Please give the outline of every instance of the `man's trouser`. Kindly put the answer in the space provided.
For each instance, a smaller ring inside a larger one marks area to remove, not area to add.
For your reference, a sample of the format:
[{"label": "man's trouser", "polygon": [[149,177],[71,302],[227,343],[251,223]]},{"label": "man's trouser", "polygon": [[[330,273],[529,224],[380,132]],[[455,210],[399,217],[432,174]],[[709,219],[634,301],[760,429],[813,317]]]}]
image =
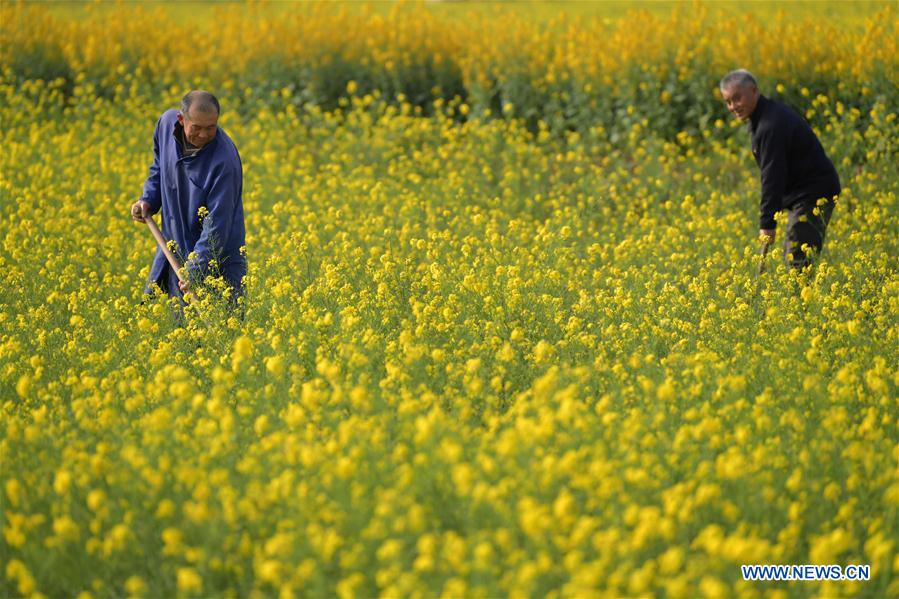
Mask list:
[{"label": "man's trouser", "polygon": [[[172,297],[183,298],[183,294],[180,289],[178,276],[172,268],[166,264],[164,267],[164,272],[159,281],[159,286],[162,291]],[[224,280],[231,286],[230,303],[235,304],[238,298],[243,295],[243,291],[242,281],[237,282],[227,279]],[[151,288],[148,286],[147,293],[151,293]]]},{"label": "man's trouser", "polygon": [[183,298],[183,294],[180,289],[178,276],[174,270],[167,263],[164,267],[164,273],[159,281],[159,285],[162,291],[173,297]]},{"label": "man's trouser", "polygon": [[[174,270],[167,263],[164,267],[164,271],[158,283],[161,290],[168,295],[180,299],[179,305],[175,312],[175,317],[176,321],[179,325],[184,323],[183,308],[187,305],[179,286],[179,280]],[[245,319],[246,305],[238,300],[244,295],[244,290],[241,279],[238,283],[232,281],[228,281],[232,291],[227,302],[229,308],[236,311],[236,316],[241,320]],[[151,297],[152,291],[152,284],[147,286],[145,293],[147,298]],[[140,303],[144,304],[148,300],[146,299]]]},{"label": "man's trouser", "polygon": [[[820,254],[824,242],[826,229],[831,217],[835,204],[832,198],[818,206],[816,201],[800,202],[788,208],[788,220],[784,244],[784,258],[788,266],[795,269],[800,269],[812,263],[815,257]],[[809,246],[809,252],[803,250],[803,245]]]},{"label": "man's trouser", "polygon": [[[165,268],[167,275],[162,277],[160,281],[160,288],[170,296],[179,298],[181,300],[180,305],[183,307],[187,305],[179,286],[179,280],[173,269],[167,264]],[[238,301],[244,295],[244,289],[242,284],[242,280],[236,283],[233,281],[226,279],[226,281],[231,288],[231,292],[227,301],[228,307],[232,310],[236,310],[238,318],[243,320],[245,316],[245,306]]]}]

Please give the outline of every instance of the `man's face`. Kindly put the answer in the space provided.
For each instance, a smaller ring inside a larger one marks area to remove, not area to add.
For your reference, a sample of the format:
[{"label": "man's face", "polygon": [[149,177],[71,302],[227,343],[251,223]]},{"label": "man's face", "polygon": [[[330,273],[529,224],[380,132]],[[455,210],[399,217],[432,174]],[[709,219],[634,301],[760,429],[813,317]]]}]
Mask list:
[{"label": "man's face", "polygon": [[178,119],[184,130],[185,136],[188,142],[197,147],[203,147],[215,138],[217,131],[218,114],[214,111],[208,112],[199,111],[192,107],[186,115],[179,112]]},{"label": "man's face", "polygon": [[745,120],[749,118],[755,110],[759,96],[759,91],[756,85],[752,84],[741,85],[733,84],[722,90],[722,96],[728,110],[736,117],[741,120]]}]

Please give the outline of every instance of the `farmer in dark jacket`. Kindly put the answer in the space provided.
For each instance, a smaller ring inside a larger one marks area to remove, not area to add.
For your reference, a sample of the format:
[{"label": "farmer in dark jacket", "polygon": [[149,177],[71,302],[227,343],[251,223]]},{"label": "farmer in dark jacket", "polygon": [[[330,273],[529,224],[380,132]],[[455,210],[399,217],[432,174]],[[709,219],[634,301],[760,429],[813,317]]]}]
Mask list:
[{"label": "farmer in dark jacket", "polygon": [[[728,109],[739,119],[748,120],[752,143],[752,151],[760,169],[761,187],[760,218],[759,223],[760,235],[766,244],[773,242],[775,231],[775,213],[786,209],[789,215],[784,243],[784,257],[790,267],[800,269],[810,264],[813,256],[821,251],[827,226],[834,208],[835,200],[841,189],[837,172],[814,133],[804,119],[792,109],[760,94],[755,78],[747,70],[736,70],[726,75],[720,82],[720,90]],[[804,248],[805,244],[811,251],[811,256]]]},{"label": "farmer in dark jacket", "polygon": [[237,148],[227,134],[217,125],[220,109],[218,100],[208,91],[192,91],[183,98],[180,111],[168,110],[158,119],[154,137],[154,160],[145,183],[142,197],[131,206],[131,216],[140,223],[162,209],[162,231],[165,238],[176,242],[178,251],[185,260],[188,282],[182,283],[167,262],[163,253],[158,248],[151,269],[147,291],[150,292],[154,283],[170,295],[180,297],[194,281],[199,281],[208,274],[221,274],[237,295],[241,292],[242,280],[246,272],[246,262],[242,249],[245,244],[245,234],[242,198],[242,166]]}]

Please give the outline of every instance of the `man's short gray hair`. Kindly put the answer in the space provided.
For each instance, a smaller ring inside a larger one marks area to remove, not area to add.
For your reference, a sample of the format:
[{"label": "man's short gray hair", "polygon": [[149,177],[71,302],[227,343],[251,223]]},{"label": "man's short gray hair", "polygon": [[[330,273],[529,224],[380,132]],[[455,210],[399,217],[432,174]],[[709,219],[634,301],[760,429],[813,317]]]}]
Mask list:
[{"label": "man's short gray hair", "polygon": [[718,87],[723,91],[735,85],[742,87],[748,85],[753,85],[758,86],[756,79],[748,70],[742,69],[738,69],[730,72],[721,79]]},{"label": "man's short gray hair", "polygon": [[204,113],[208,113],[215,112],[216,115],[220,115],[220,106],[216,97],[209,92],[202,90],[194,90],[185,95],[181,102],[181,114],[187,116],[189,111],[192,107],[197,111]]}]

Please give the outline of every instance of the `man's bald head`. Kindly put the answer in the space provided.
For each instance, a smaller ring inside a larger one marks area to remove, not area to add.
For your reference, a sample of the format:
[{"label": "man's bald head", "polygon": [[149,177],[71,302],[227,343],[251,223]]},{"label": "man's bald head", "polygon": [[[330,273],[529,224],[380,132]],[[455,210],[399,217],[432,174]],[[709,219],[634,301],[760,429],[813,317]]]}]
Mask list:
[{"label": "man's bald head", "polygon": [[194,90],[184,96],[181,103],[181,112],[185,115],[191,114],[191,110],[207,114],[214,113],[216,116],[220,115],[220,105],[216,97],[209,92],[202,90]]},{"label": "man's bald head", "polygon": [[756,78],[746,69],[737,69],[728,73],[720,80],[719,85],[720,90],[723,92],[734,86],[747,87],[758,86]]},{"label": "man's bald head", "polygon": [[750,72],[744,69],[739,69],[730,72],[721,79],[719,86],[723,99],[729,111],[740,120],[749,119],[756,109],[760,95],[756,79]]},{"label": "man's bald head", "polygon": [[220,104],[214,95],[206,91],[200,90],[193,90],[183,97],[181,104],[181,108],[178,118],[184,130],[185,137],[190,144],[199,147],[203,147],[215,138],[217,130],[217,123],[220,112]]}]

